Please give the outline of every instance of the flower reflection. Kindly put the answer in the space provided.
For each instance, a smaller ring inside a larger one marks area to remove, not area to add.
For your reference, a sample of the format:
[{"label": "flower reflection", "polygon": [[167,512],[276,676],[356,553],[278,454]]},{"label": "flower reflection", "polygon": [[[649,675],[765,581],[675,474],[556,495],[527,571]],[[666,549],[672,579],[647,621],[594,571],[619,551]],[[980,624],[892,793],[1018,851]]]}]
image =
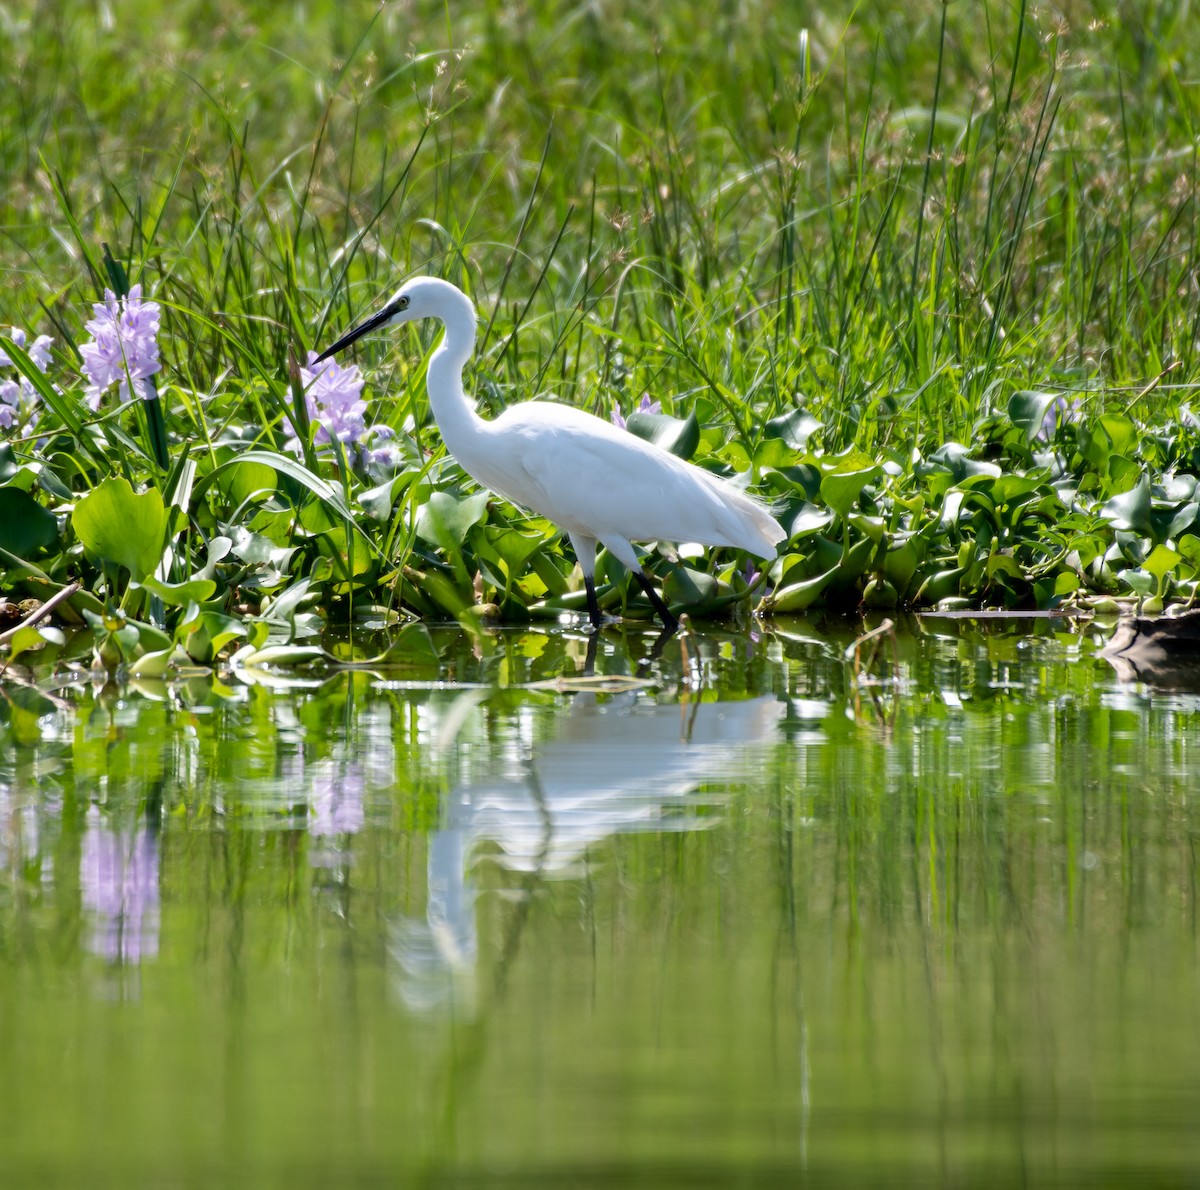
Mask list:
[{"label": "flower reflection", "polygon": [[362,770],[357,764],[336,765],[333,761],[322,761],[310,769],[308,832],[311,836],[325,845],[314,850],[310,860],[315,867],[336,867],[342,850],[338,839],[361,832],[365,822],[364,800],[365,780]]},{"label": "flower reflection", "polygon": [[118,830],[109,825],[96,806],[88,812],[80,863],[80,882],[83,907],[94,915],[94,928],[87,947],[95,954],[113,963],[137,964],[158,954],[160,917],[158,834],[143,824],[131,830]]}]

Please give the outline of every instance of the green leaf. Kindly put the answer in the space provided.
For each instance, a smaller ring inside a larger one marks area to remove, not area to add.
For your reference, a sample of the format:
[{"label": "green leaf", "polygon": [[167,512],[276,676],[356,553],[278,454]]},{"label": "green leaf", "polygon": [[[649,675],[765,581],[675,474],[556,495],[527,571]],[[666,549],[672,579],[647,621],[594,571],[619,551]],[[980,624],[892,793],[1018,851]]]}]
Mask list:
[{"label": "green leaf", "polygon": [[420,623],[413,623],[402,628],[390,645],[380,657],[362,664],[380,664],[392,666],[403,666],[437,670],[440,665],[440,657],[431,635],[425,625]]},{"label": "green leaf", "polygon": [[208,487],[232,469],[252,464],[263,464],[286,476],[307,490],[338,518],[361,536],[375,555],[379,555],[379,547],[358,524],[342,492],[313,473],[292,456],[272,451],[256,450],[243,453],[220,464],[195,484],[192,499],[198,499]]},{"label": "green leaf", "polygon": [[1143,563],[1143,568],[1155,576],[1159,582],[1183,560],[1183,555],[1167,546],[1160,544],[1155,547]]},{"label": "green leaf", "polygon": [[182,583],[174,584],[159,581],[151,576],[147,576],[138,584],[152,593],[159,596],[167,606],[186,607],[189,602],[202,603],[210,599],[216,590],[217,585],[212,579],[196,577]]},{"label": "green leaf", "polygon": [[684,566],[677,566],[670,571],[663,585],[663,595],[669,605],[681,605],[688,609],[703,606],[716,598],[719,592],[718,580],[709,574]]},{"label": "green leaf", "polygon": [[1024,432],[1027,444],[1033,442],[1042,430],[1046,414],[1057,398],[1055,394],[1028,390],[1022,390],[1013,394],[1008,403],[1008,416],[1013,423]]},{"label": "green leaf", "polygon": [[274,493],[278,488],[278,477],[274,467],[264,462],[248,462],[235,456],[235,460],[239,465],[221,473],[219,487],[235,506],[239,506],[264,493]]},{"label": "green leaf", "polygon": [[843,518],[854,508],[864,488],[878,476],[880,470],[877,465],[865,469],[840,472],[835,471],[823,476],[820,485],[820,493],[826,504]]},{"label": "green leaf", "polygon": [[1099,418],[1099,424],[1109,439],[1112,453],[1127,456],[1136,455],[1138,450],[1138,431],[1134,423],[1127,417],[1117,414],[1105,414]]},{"label": "green leaf", "polygon": [[802,408],[798,408],[769,420],[765,424],[764,431],[767,438],[782,439],[791,449],[800,450],[805,448],[810,437],[824,424]]},{"label": "green leaf", "polygon": [[183,642],[188,654],[197,662],[211,663],[223,648],[232,641],[247,636],[247,628],[240,620],[216,612],[204,611],[193,622],[193,629]]},{"label": "green leaf", "polygon": [[58,537],[57,521],[54,515],[42,506],[28,493],[17,487],[0,488],[0,546],[11,553],[23,558],[51,545]]},{"label": "green leaf", "polygon": [[33,650],[39,650],[45,646],[47,642],[36,625],[24,625],[13,634],[7,643],[9,651],[9,661],[16,661],[23,653]]},{"label": "green leaf", "polygon": [[526,535],[512,528],[489,526],[484,528],[484,537],[487,543],[508,568],[510,575],[521,571],[534,552],[544,544],[544,538],[539,535]]},{"label": "green leaf", "polygon": [[836,568],[817,576],[782,588],[764,598],[762,608],[764,613],[782,613],[803,611],[815,604],[836,573]]},{"label": "green leaf", "polygon": [[1149,477],[1144,474],[1133,488],[1110,499],[1101,510],[1101,515],[1112,522],[1117,529],[1132,530],[1141,533],[1147,533],[1150,529],[1151,496]]},{"label": "green leaf", "polygon": [[484,517],[489,496],[487,492],[480,492],[468,497],[455,496],[447,491],[434,492],[419,512],[416,529],[422,539],[452,554],[459,552],[470,529]]},{"label": "green leaf", "polygon": [[78,537],[91,552],[106,561],[123,566],[138,582],[152,574],[162,556],[168,519],[160,493],[152,488],[137,495],[124,477],[114,476],[104,481],[76,503],[72,518],[72,525]]},{"label": "green leaf", "polygon": [[626,429],[637,436],[654,444],[685,460],[690,460],[699,445],[700,437],[699,424],[694,409],[684,421],[667,415],[638,412],[631,413],[626,422]]}]

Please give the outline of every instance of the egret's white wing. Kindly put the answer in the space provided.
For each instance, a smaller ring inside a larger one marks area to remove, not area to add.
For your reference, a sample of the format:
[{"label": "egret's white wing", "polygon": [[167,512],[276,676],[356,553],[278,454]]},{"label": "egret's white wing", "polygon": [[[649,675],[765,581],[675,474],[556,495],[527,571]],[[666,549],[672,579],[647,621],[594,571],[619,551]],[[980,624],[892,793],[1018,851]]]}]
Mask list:
[{"label": "egret's white wing", "polygon": [[771,555],[784,533],[760,505],[724,481],[615,426],[571,407],[528,401],[509,410],[489,426],[487,458],[474,459],[468,469],[489,487],[515,502],[547,516],[568,531],[594,537],[633,540],[693,541],[709,545],[730,545]]}]

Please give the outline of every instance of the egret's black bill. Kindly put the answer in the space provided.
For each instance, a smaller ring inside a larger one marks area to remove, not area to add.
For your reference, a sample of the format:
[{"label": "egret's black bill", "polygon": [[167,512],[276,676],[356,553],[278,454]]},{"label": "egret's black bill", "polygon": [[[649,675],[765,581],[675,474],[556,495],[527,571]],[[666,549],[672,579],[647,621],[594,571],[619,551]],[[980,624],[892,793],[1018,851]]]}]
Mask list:
[{"label": "egret's black bill", "polygon": [[359,339],[384,325],[396,311],[390,304],[344,335],[331,346],[318,355],[314,362],[319,363],[350,346]]}]

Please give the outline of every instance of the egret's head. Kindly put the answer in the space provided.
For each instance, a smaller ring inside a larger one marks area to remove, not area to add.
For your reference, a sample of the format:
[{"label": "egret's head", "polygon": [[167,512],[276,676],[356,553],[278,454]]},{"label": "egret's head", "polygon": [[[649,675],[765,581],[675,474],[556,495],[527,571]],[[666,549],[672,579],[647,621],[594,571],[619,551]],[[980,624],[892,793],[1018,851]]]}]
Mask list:
[{"label": "egret's head", "polygon": [[455,313],[468,312],[473,324],[474,310],[469,299],[455,286],[438,278],[418,277],[403,285],[381,309],[344,335],[318,356],[316,363],[336,354],[371,332],[395,325],[430,317],[439,318],[444,322]]}]

